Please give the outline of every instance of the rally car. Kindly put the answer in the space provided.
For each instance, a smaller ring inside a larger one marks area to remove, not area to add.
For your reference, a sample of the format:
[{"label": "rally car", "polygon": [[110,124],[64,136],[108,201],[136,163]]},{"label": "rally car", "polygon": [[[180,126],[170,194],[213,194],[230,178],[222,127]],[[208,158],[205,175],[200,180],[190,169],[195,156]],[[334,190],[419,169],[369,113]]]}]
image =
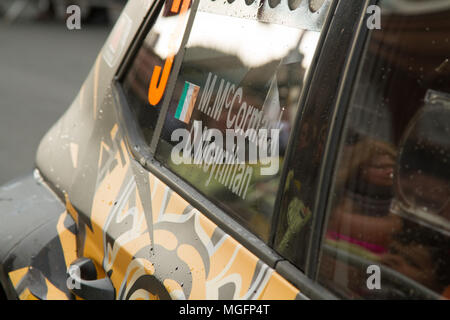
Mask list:
[{"label": "rally car", "polygon": [[0,293],[8,299],[404,299],[450,299],[450,61],[450,6],[448,1],[379,0],[244,0],[129,0],[73,103],[42,139],[37,151],[35,171],[0,188]]}]

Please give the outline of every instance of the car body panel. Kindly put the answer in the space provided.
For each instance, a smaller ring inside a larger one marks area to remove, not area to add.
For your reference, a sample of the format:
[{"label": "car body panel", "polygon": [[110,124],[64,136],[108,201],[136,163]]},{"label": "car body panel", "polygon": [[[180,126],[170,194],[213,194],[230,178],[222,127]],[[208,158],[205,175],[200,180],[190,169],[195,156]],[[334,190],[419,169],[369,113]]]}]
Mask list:
[{"label": "car body panel", "polygon": [[[0,209],[3,221],[9,221],[1,226],[0,232],[4,237],[1,244],[0,259],[0,267],[2,271],[2,283],[9,297],[23,297],[45,299],[69,299],[70,293],[65,282],[66,262],[76,257],[75,244],[75,225],[73,219],[67,214],[63,204],[58,198],[39,177],[38,172],[34,174],[13,182],[0,189]],[[15,287],[15,292],[11,289]],[[7,274],[10,281],[6,278]]]}]

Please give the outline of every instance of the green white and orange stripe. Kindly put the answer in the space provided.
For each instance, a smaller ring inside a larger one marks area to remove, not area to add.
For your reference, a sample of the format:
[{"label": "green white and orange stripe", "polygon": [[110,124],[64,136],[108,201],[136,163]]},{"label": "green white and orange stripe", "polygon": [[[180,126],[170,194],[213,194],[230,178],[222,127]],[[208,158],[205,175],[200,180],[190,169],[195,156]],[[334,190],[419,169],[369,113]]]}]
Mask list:
[{"label": "green white and orange stripe", "polygon": [[194,107],[199,91],[199,86],[186,81],[184,87],[177,109],[174,117],[188,124],[190,120]]}]

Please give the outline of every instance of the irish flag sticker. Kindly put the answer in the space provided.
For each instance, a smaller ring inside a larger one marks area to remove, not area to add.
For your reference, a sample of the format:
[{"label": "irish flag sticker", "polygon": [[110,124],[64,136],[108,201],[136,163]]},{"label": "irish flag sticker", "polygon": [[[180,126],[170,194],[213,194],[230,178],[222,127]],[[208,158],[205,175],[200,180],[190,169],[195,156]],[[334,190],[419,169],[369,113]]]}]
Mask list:
[{"label": "irish flag sticker", "polygon": [[175,115],[175,118],[188,124],[189,124],[192,113],[199,91],[199,86],[186,81],[184,87]]}]

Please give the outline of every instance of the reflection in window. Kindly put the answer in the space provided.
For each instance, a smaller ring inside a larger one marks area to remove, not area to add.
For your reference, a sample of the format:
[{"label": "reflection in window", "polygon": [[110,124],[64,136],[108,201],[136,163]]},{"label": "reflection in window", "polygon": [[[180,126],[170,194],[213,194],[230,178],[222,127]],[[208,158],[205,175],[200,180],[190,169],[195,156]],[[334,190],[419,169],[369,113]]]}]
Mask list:
[{"label": "reflection in window", "polygon": [[177,54],[181,43],[184,29],[185,29],[190,10],[184,11],[180,9],[179,13],[170,12],[173,1],[166,1],[155,23],[151,28],[144,40],[141,47],[138,51],[123,81],[123,89],[132,112],[138,123],[144,137],[149,145],[151,140],[164,98],[162,97],[156,105],[150,105],[148,96],[150,83],[155,67],[159,67],[163,68],[166,60],[169,56]]},{"label": "reflection in window", "polygon": [[[385,7],[382,30],[372,32],[367,43],[357,83],[349,110],[329,205],[329,218],[321,253],[319,277],[320,282],[343,297],[391,299],[398,298],[450,298],[450,68],[449,59],[450,9],[447,2],[439,7],[429,1],[421,1],[422,10],[414,12],[398,3],[394,7],[391,1],[382,1]],[[371,290],[367,284],[369,275],[366,268],[370,265],[378,265],[381,271],[381,288]]]},{"label": "reflection in window", "polygon": [[[196,15],[187,45],[182,64],[169,107],[156,157],[214,202],[224,208],[243,224],[266,241],[269,235],[274,203],[278,188],[279,176],[287,143],[308,69],[318,42],[319,32],[264,22],[253,19],[205,12],[200,9]],[[246,6],[244,10],[254,10],[253,16],[257,16],[258,6]],[[195,145],[196,139],[200,139],[202,143]],[[209,163],[205,155],[210,156]]]}]

